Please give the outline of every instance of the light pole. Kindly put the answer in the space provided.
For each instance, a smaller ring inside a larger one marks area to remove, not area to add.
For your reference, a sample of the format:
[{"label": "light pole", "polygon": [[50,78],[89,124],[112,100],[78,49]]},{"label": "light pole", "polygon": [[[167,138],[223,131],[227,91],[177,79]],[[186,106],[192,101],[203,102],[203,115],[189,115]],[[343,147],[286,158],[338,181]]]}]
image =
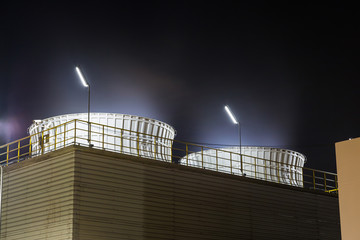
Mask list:
[{"label": "light pole", "polygon": [[225,109],[230,118],[234,124],[238,126],[239,142],[239,148],[241,169],[241,173],[245,176],[244,172],[243,171],[243,165],[241,145],[241,126],[239,120],[238,122],[236,118],[230,109],[231,108],[227,105],[225,105]]},{"label": "light pole", "polygon": [[88,142],[90,147],[92,147],[90,133],[90,86],[86,80],[85,79],[79,67],[77,65],[75,69],[77,73],[80,80],[84,87],[88,88]]}]

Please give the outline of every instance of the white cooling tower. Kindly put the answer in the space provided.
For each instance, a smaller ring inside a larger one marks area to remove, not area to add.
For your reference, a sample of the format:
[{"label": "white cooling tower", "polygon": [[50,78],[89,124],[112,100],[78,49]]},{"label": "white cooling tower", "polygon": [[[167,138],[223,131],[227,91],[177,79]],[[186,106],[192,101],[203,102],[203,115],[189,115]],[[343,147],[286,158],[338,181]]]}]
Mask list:
[{"label": "white cooling tower", "polygon": [[[132,115],[108,113],[90,113],[91,131],[90,137],[93,147],[110,151],[119,152],[139,156],[165,161],[171,161],[171,153],[172,143],[175,136],[175,132],[174,128],[167,124],[157,120]],[[78,113],[76,114],[69,114],[52,117],[42,120],[35,120],[33,124],[29,127],[29,133],[31,136],[32,154],[34,155],[55,150],[71,144],[75,144],[89,146],[88,137],[88,113]],[[40,134],[44,131],[46,138]],[[81,121],[71,121],[76,119]]]},{"label": "white cooling tower", "polygon": [[[302,169],[307,158],[303,154],[290,150],[266,147],[243,146],[241,151],[242,155],[243,171],[244,175],[248,177],[300,187],[303,187],[303,178]],[[219,171],[233,174],[242,175],[241,170],[241,161],[239,153],[239,147],[231,147],[229,148],[211,149],[189,154],[181,159],[180,164]]]}]

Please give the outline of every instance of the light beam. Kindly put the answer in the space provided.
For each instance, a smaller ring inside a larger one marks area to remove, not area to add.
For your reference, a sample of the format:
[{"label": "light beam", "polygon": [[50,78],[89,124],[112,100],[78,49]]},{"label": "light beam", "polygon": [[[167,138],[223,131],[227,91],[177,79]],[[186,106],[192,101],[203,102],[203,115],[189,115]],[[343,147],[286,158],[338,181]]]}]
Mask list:
[{"label": "light beam", "polygon": [[77,67],[75,68],[80,80],[81,80],[82,83],[84,87],[89,87],[89,86],[84,77],[83,76],[83,75],[79,67],[75,66]]},{"label": "light beam", "polygon": [[239,124],[239,123],[233,114],[228,106],[226,104],[225,109],[226,111],[233,122],[235,124]]}]

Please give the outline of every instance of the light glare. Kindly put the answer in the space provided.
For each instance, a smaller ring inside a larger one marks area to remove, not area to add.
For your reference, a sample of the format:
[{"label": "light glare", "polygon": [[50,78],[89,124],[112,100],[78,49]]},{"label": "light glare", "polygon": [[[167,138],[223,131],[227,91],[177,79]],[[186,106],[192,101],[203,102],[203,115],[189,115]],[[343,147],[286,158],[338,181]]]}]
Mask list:
[{"label": "light glare", "polygon": [[226,104],[225,109],[226,111],[233,122],[234,124],[238,124],[238,122],[228,106]]},{"label": "light glare", "polygon": [[84,87],[89,87],[89,86],[83,76],[79,68],[77,67],[76,66],[76,71]]}]

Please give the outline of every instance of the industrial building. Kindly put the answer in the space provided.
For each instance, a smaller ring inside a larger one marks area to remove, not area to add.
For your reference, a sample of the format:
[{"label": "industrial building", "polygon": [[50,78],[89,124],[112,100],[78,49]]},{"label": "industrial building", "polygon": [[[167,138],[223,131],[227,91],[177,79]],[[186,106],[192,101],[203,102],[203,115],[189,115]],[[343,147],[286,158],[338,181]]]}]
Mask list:
[{"label": "industrial building", "polygon": [[92,113],[88,123],[86,114],[69,114],[36,121],[29,128],[29,136],[0,147],[1,175],[1,221],[0,238],[5,240],[26,239],[77,239],[285,239],[340,239],[340,224],[338,204],[336,174],[304,168],[305,156],[290,150],[261,147],[244,147],[240,155],[239,148],[217,149],[174,140],[176,131],[166,123],[151,119],[123,114]]}]

